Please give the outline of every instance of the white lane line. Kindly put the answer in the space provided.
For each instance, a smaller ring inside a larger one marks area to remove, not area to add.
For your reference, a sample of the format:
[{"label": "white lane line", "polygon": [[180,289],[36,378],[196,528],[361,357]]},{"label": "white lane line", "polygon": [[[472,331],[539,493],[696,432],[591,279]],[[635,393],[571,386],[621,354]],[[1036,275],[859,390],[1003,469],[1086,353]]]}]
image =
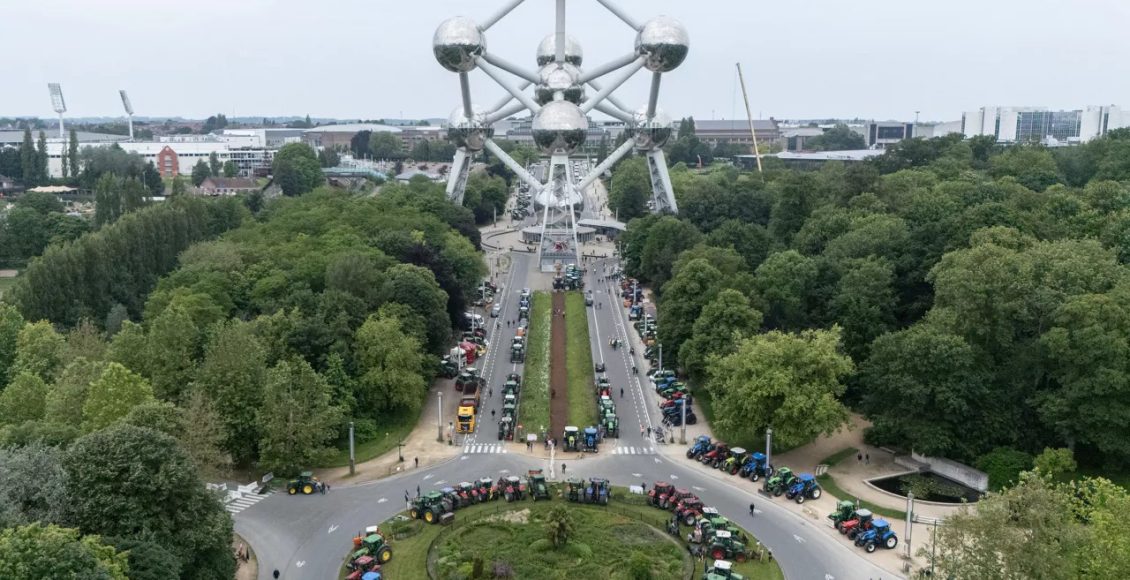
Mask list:
[{"label": "white lane line", "polygon": [[330,534],[337,530],[340,527],[337,525],[334,525],[330,526],[327,532],[329,534]]},{"label": "white lane line", "polygon": [[377,501],[378,504],[384,503],[388,501],[387,498],[382,498],[384,497],[380,498]]}]

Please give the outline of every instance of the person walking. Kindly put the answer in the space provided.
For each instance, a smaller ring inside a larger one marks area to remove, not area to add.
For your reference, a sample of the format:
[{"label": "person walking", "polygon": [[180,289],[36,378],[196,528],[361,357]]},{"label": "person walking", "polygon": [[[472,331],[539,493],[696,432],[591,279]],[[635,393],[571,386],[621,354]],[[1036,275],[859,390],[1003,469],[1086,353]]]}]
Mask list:
[{"label": "person walking", "polygon": [[566,472],[566,464],[564,463],[562,463],[562,474],[563,476]]},{"label": "person walking", "polygon": [[622,386],[620,389],[620,397],[623,398],[624,394],[624,390]]},{"label": "person walking", "polygon": [[415,468],[417,468],[418,470],[419,465],[419,461],[418,456],[416,457],[414,457]]},{"label": "person walking", "polygon": [[278,579],[280,577],[280,573],[278,569],[274,569],[273,573],[273,577],[274,579]]},{"label": "person walking", "polygon": [[754,516],[756,511],[754,503],[751,502],[749,505],[749,514],[750,516]]},{"label": "person walking", "polygon": [[869,465],[870,460],[869,455],[869,453],[867,453],[864,458],[865,460],[865,465]]}]

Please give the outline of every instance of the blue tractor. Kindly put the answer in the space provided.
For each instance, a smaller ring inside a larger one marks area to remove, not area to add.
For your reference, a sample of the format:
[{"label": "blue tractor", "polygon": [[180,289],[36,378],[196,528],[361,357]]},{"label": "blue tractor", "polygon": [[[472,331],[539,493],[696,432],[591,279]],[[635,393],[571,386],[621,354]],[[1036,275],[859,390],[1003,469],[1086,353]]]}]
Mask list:
[{"label": "blue tractor", "polygon": [[885,519],[879,518],[874,520],[871,528],[858,535],[855,541],[856,546],[863,546],[868,553],[873,553],[877,547],[881,546],[887,549],[894,549],[898,544],[898,540],[897,536]]},{"label": "blue tractor", "polygon": [[768,462],[766,455],[760,452],[753,452],[739,471],[739,477],[745,478],[747,477],[752,481],[757,481],[762,477],[768,477],[772,475],[774,471],[772,466]]},{"label": "blue tractor", "polygon": [[593,426],[589,426],[584,429],[583,444],[583,451],[596,453],[598,450],[599,437],[597,428]]},{"label": "blue tractor", "polygon": [[786,498],[795,500],[799,504],[804,503],[805,499],[819,499],[823,492],[812,473],[802,473],[798,477],[796,482],[790,487],[786,493]]},{"label": "blue tractor", "polygon": [[695,440],[694,444],[687,450],[686,454],[687,458],[694,459],[707,451],[712,442],[710,437],[706,435],[700,435]]}]

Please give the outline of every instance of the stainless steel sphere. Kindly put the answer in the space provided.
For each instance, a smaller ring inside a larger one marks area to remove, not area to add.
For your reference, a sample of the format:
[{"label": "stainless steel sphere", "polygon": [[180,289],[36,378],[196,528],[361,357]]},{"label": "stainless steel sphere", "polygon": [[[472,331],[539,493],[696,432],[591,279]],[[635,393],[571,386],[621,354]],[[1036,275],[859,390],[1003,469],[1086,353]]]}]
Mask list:
[{"label": "stainless steel sphere", "polygon": [[636,111],[633,115],[634,120],[629,132],[635,142],[636,149],[643,151],[649,151],[661,148],[667,143],[673,131],[673,120],[666,112],[657,108],[654,116],[648,119],[646,107]]},{"label": "stainless steel sphere", "polygon": [[485,141],[493,136],[494,129],[487,125],[484,112],[477,106],[473,107],[473,113],[471,117],[467,117],[462,106],[453,110],[449,117],[449,121],[447,134],[449,140],[457,147],[462,147],[475,152],[481,151],[485,145]]},{"label": "stainless steel sphere", "polygon": [[469,18],[460,16],[446,20],[438,26],[433,38],[433,52],[440,65],[452,72],[463,73],[472,71],[477,67],[475,59],[486,52],[486,40],[476,23]]},{"label": "stainless steel sphere", "polygon": [[552,101],[543,106],[534,118],[532,124],[532,130],[534,142],[543,153],[550,155],[557,152],[570,154],[585,142],[589,123],[586,116],[577,105],[568,101]]},{"label": "stainless steel sphere", "polygon": [[646,57],[645,67],[650,71],[662,73],[669,72],[681,65],[689,51],[689,36],[687,30],[679,21],[667,16],[658,16],[645,24],[637,35],[635,46],[637,54]]},{"label": "stainless steel sphere", "polygon": [[585,94],[584,86],[578,83],[580,71],[576,66],[567,63],[560,65],[550,62],[539,71],[540,82],[535,86],[535,101],[542,105],[555,100],[555,94],[561,92],[564,99],[575,104],[579,104],[584,100]]},{"label": "stainless steel sphere", "polygon": [[[543,66],[555,62],[556,56],[556,34],[551,34],[541,41],[537,50],[537,62],[538,66]],[[577,40],[570,36],[566,36],[565,58],[565,62],[580,67],[583,61],[583,49]]]}]

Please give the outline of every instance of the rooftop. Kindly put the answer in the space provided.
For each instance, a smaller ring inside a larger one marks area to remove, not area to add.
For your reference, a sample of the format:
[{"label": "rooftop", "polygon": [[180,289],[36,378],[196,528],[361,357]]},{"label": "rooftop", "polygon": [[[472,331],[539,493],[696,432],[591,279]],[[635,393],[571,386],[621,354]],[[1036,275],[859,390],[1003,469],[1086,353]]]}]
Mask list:
[{"label": "rooftop", "polygon": [[252,179],[235,177],[231,178],[221,177],[208,177],[201,185],[202,188],[211,183],[211,188],[224,189],[259,189],[258,183]]},{"label": "rooftop", "polygon": [[[695,119],[695,131],[749,131],[749,120],[699,120]],[[773,120],[754,120],[753,123],[756,130],[776,130],[778,126],[777,122]]]},{"label": "rooftop", "polygon": [[386,125],[367,123],[352,123],[348,124],[326,125],[307,129],[305,133],[341,133],[366,131],[399,133],[402,132],[402,128]]}]

